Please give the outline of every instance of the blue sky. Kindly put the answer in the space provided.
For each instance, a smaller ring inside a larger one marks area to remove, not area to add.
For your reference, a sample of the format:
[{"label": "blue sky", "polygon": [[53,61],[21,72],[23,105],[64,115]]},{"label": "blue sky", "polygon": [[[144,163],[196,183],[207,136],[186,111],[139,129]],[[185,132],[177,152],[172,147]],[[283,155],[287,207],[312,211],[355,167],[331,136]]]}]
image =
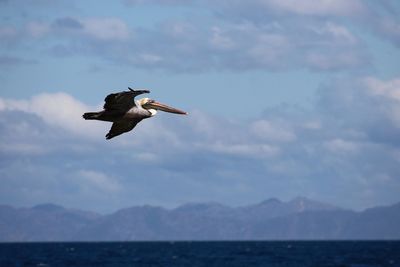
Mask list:
[{"label": "blue sky", "polygon": [[[0,0],[0,203],[18,206],[29,206],[45,202],[52,202],[71,207],[107,212],[134,205],[150,204],[172,207],[188,202],[215,201],[234,206],[258,202],[271,197],[287,200],[300,195],[355,209],[399,202],[400,182],[400,5],[398,1],[326,0],[322,1],[266,0],[232,1],[185,0],[58,1],[44,0]],[[83,121],[82,112],[100,110],[105,95],[125,89],[129,86],[150,89],[152,98],[190,112],[187,117],[162,114],[140,123],[134,131],[109,141],[104,138],[110,126],[107,122]]]}]

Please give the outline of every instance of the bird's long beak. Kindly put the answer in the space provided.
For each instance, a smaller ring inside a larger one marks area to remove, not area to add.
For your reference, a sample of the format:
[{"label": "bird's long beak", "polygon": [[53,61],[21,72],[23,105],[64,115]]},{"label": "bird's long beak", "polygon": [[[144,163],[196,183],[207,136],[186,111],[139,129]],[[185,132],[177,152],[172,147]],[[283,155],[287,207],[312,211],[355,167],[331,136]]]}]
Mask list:
[{"label": "bird's long beak", "polygon": [[146,105],[154,109],[163,111],[171,113],[186,115],[188,114],[187,112],[174,108],[164,104],[160,103],[156,101],[152,101],[152,102]]}]

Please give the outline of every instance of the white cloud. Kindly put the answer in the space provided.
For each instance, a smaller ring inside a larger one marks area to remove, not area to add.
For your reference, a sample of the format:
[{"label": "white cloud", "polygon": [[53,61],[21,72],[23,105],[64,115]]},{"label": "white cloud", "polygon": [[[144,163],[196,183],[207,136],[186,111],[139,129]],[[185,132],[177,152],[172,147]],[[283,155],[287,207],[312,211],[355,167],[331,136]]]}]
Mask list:
[{"label": "white cloud", "polygon": [[[355,13],[360,13],[366,9],[361,0],[352,0],[348,1],[344,0],[322,0],[318,1],[308,0],[304,0],[300,2],[295,0],[248,0],[243,3],[260,8],[274,8],[276,9],[303,15],[344,15],[349,16]],[[128,5],[182,5],[187,6],[195,4],[202,4],[202,1],[190,0],[123,0]],[[235,1],[229,0],[225,3],[233,5],[241,4],[242,1]],[[203,1],[208,5],[218,6],[218,2],[210,1]]]},{"label": "white cloud", "polygon": [[122,187],[115,178],[112,178],[103,173],[97,171],[89,170],[80,170],[78,173],[78,177],[82,177],[83,181],[82,185],[90,187],[109,193],[115,193],[121,190],[123,188]]},{"label": "white cloud", "polygon": [[368,77],[363,80],[367,88],[368,92],[374,96],[383,97],[390,101],[384,103],[384,105],[380,105],[379,108],[394,122],[397,127],[400,127],[400,79],[394,79],[387,81],[383,81],[372,77]]},{"label": "white cloud", "polygon": [[124,0],[124,3],[128,5],[186,5],[190,4],[195,0]]},{"label": "white cloud", "polygon": [[266,120],[259,120],[252,123],[251,128],[252,132],[257,136],[265,140],[275,141],[282,142],[288,142],[296,140],[296,135],[291,131],[279,125]]},{"label": "white cloud", "polygon": [[118,18],[84,18],[79,20],[83,26],[83,32],[88,35],[101,40],[127,40],[130,36],[130,32],[128,27],[125,22]]},{"label": "white cloud", "polygon": [[225,50],[229,50],[235,47],[235,43],[230,37],[226,35],[220,27],[215,26],[211,28],[212,34],[210,40],[211,45],[218,49]]},{"label": "white cloud", "polygon": [[358,150],[359,145],[354,142],[346,140],[344,140],[340,138],[336,138],[336,139],[326,141],[325,143],[325,147],[332,152],[336,153],[340,153],[357,152]]},{"label": "white cloud", "polygon": [[318,24],[314,25],[310,25],[311,29],[321,36],[326,35],[335,40],[342,43],[344,45],[349,44],[347,45],[351,45],[356,44],[357,40],[357,38],[350,32],[348,28],[342,25],[340,25],[330,21],[327,21],[325,24],[321,25]]},{"label": "white cloud", "polygon": [[[71,54],[96,56],[106,60],[141,68],[151,68],[185,72],[195,71],[261,69],[267,70],[308,69],[314,71],[337,71],[368,67],[373,63],[370,59],[369,48],[363,42],[363,29],[370,28],[373,32],[390,39],[396,44],[400,43],[400,25],[396,17],[388,11],[382,15],[374,8],[391,5],[385,4],[373,4],[363,1],[328,0],[316,1],[311,0],[297,1],[291,0],[207,1],[141,1],[131,0],[130,5],[142,4],[171,5],[179,4],[208,10],[213,21],[212,25],[201,20],[184,19],[171,21],[157,21],[160,27],[134,29],[128,20],[115,17],[82,17],[74,16],[57,18],[51,23],[45,21],[33,20],[26,23],[23,30],[19,30],[13,26],[0,26],[0,36],[7,40],[19,40],[18,45],[26,44],[19,38],[37,38],[51,36],[58,40],[57,47],[50,48],[51,51],[58,51],[57,55]],[[348,20],[340,20],[344,15]],[[209,20],[210,16],[203,19]]]},{"label": "white cloud", "polygon": [[308,0],[299,1],[293,0],[261,0],[258,2],[265,4],[266,6],[275,8],[279,10],[290,12],[301,15],[308,15],[327,16],[331,15],[336,16],[352,16],[363,13],[365,11],[365,7],[361,1],[357,0],[318,0],[320,1]]},{"label": "white cloud", "polygon": [[[232,144],[224,143],[221,141],[216,142],[216,143],[208,145],[210,150],[215,152],[220,153],[245,157],[253,157],[257,158],[272,157],[277,155],[281,150],[277,147],[272,145],[266,144],[250,144],[246,143],[240,144]],[[203,148],[207,146],[202,145]]]},{"label": "white cloud", "polygon": [[393,79],[388,81],[384,81],[377,79],[373,77],[368,77],[364,79],[364,81],[369,91],[373,94],[383,96],[400,102],[400,79]]},{"label": "white cloud", "polygon": [[[64,17],[56,19],[53,23],[38,21],[28,21],[25,26],[26,33],[35,38],[45,37],[50,35],[69,38],[73,41],[80,36],[101,41],[112,41],[116,42],[125,41],[132,37],[132,33],[127,24],[121,19],[113,17]],[[0,28],[0,37],[2,32],[9,35],[11,34],[16,35],[18,34],[18,30],[10,27],[5,29]]]},{"label": "white cloud", "polygon": [[141,152],[143,153],[138,153],[133,155],[134,159],[142,162],[149,163],[158,163],[160,160],[159,156],[155,153],[147,152]]},{"label": "white cloud", "polygon": [[156,64],[164,60],[163,59],[161,56],[155,54],[147,53],[143,53],[141,54],[140,54],[132,60],[134,61],[132,62],[142,62],[145,64]]},{"label": "white cloud", "polygon": [[26,100],[22,100],[6,99],[0,98],[0,111],[7,110],[16,110],[27,111],[28,109],[28,103]]},{"label": "white cloud", "polygon": [[42,37],[49,33],[51,29],[48,23],[33,21],[27,23],[26,27],[27,33],[36,38]]},{"label": "white cloud", "polygon": [[322,126],[321,125],[320,121],[316,121],[310,120],[312,121],[305,122],[302,126],[307,129],[313,130],[317,130],[321,129]]},{"label": "white cloud", "polygon": [[195,111],[190,112],[190,121],[188,122],[194,131],[202,136],[202,139],[213,140],[223,138],[229,139],[230,137],[229,133],[232,133],[232,129],[237,129],[237,126],[233,126],[223,121],[219,118],[214,117],[198,110],[193,110]]},{"label": "white cloud", "polygon": [[332,51],[332,54],[323,51],[317,52],[311,51],[307,53],[305,58],[310,67],[316,70],[325,70],[329,71],[338,70],[342,70],[346,68],[353,67],[362,66],[362,64],[369,62],[358,55],[357,55],[352,52],[346,51]]},{"label": "white cloud", "polygon": [[99,136],[100,132],[104,132],[104,128],[95,122],[93,123],[83,120],[82,115],[84,112],[93,111],[94,107],[87,106],[65,93],[57,93],[51,94],[45,93],[33,97],[29,100],[0,99],[0,110],[21,111],[34,114],[43,119],[47,124],[64,129],[72,133],[84,136],[91,137]]},{"label": "white cloud", "polygon": [[51,149],[47,147],[41,146],[37,144],[33,144],[28,142],[22,143],[6,143],[0,144],[0,151],[4,153],[21,155],[32,156],[44,155],[46,153]]},{"label": "white cloud", "polygon": [[[256,69],[279,70],[304,68],[328,71],[343,70],[368,65],[369,61],[368,54],[358,37],[354,35],[350,29],[332,20],[325,21],[313,20],[295,21],[285,16],[278,20],[257,22],[251,18],[244,20],[225,21],[219,20],[212,25],[204,24],[200,21],[178,20],[160,23],[160,27],[153,29],[130,29],[126,21],[113,17],[63,17],[56,19],[51,23],[47,22],[28,21],[25,26],[25,30],[31,38],[56,37],[59,41],[56,47],[49,48],[52,52],[58,51],[57,55],[71,54],[96,56],[111,61],[141,68],[155,68],[183,72],[188,71],[231,70]],[[14,30],[4,28],[0,33],[11,34]],[[19,37],[25,34],[24,29],[14,34]]]},{"label": "white cloud", "polygon": [[290,53],[291,49],[290,44],[290,40],[285,36],[281,34],[277,34],[265,33],[259,32],[255,37],[247,51],[248,55],[249,55],[251,60],[263,66],[274,65],[278,66],[281,65],[280,59]]}]

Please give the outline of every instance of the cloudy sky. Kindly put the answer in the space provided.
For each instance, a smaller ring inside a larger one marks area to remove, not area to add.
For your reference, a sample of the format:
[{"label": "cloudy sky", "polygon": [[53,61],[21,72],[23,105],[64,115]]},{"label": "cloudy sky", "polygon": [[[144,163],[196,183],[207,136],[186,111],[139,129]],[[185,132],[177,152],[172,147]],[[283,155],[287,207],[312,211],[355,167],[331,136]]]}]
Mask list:
[{"label": "cloudy sky", "polygon": [[[61,0],[0,0],[0,204],[30,206],[46,202],[107,213],[124,207],[147,204],[174,207],[183,203],[215,201],[234,206],[250,204],[272,197],[288,200],[297,196],[303,196],[358,210],[377,205],[391,204],[400,200],[400,7],[399,1],[325,0],[318,1],[272,0],[162,0],[79,1]],[[125,90],[128,86],[150,89],[152,98],[188,111],[190,116],[163,114],[140,123],[134,131],[111,140],[104,140],[110,124],[105,122],[85,121],[81,118],[82,112],[100,110],[107,93]]]}]

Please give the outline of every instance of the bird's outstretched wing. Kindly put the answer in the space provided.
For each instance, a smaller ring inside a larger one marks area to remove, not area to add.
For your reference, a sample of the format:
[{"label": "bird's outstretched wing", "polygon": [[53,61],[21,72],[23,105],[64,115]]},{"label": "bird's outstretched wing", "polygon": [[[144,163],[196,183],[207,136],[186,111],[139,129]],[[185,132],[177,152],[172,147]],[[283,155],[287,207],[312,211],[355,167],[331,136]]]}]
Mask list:
[{"label": "bird's outstretched wing", "polygon": [[109,132],[107,133],[106,138],[106,139],[110,139],[123,133],[131,131],[142,119],[143,118],[141,118],[136,120],[122,121],[114,122]]},{"label": "bird's outstretched wing", "polygon": [[123,92],[109,94],[105,99],[104,109],[111,112],[124,114],[130,109],[136,105],[135,102],[134,98],[138,95],[145,93],[149,93],[151,91],[145,90],[134,90],[128,87],[130,91],[121,91]]}]

